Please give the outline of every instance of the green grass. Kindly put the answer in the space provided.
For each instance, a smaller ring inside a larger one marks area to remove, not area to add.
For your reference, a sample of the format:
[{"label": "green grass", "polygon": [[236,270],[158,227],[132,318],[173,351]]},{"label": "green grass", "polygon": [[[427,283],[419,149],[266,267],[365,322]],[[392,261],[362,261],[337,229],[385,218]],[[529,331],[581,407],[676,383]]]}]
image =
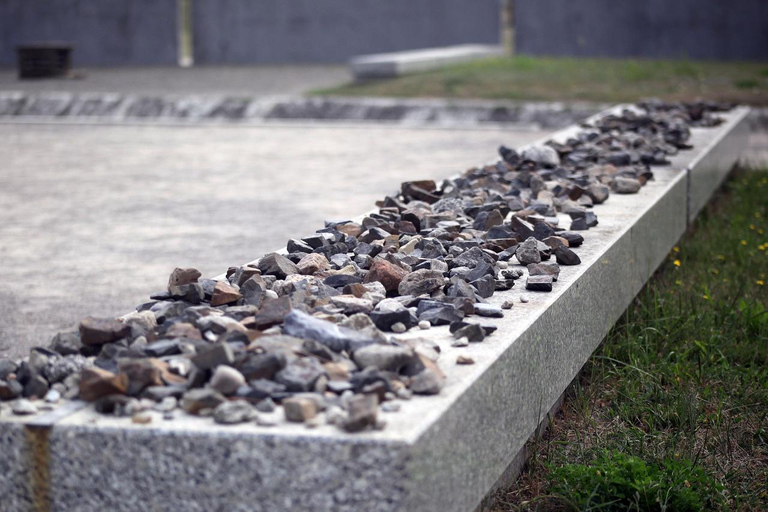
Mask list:
[{"label": "green grass", "polygon": [[518,56],[513,58],[495,58],[446,67],[435,71],[405,76],[396,79],[349,85],[315,92],[319,94],[409,97],[479,98],[519,100],[578,100],[608,102],[630,102],[649,97],[658,97],[668,100],[689,100],[701,97],[708,99],[768,106],[768,64],[756,62],[717,62],[678,60],[602,59],[556,58]]},{"label": "green grass", "polygon": [[768,173],[741,171],[732,176],[717,199],[706,210],[633,303],[569,389],[565,403],[557,417],[551,420],[549,433],[529,446],[533,454],[526,471],[513,487],[496,495],[498,510],[768,510],[768,273]]}]

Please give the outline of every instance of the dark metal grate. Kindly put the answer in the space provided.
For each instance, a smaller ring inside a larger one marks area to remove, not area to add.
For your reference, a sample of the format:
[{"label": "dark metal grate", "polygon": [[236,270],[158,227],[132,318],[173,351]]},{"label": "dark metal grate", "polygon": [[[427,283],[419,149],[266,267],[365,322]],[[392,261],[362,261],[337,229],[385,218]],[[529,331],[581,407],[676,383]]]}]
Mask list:
[{"label": "dark metal grate", "polygon": [[72,49],[71,45],[56,43],[42,43],[38,44],[31,44],[17,46],[19,77],[21,79],[51,78],[67,76],[71,68],[71,57]]}]

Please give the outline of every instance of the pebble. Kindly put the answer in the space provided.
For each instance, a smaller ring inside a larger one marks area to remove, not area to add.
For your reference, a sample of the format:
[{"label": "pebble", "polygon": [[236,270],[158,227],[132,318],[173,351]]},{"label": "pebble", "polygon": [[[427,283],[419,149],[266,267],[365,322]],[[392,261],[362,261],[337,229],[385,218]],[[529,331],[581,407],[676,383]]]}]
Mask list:
[{"label": "pebble", "polygon": [[529,298],[525,295],[521,295],[519,299],[521,303],[527,303],[529,302]]},{"label": "pebble", "polygon": [[475,363],[474,359],[468,356],[464,355],[459,355],[458,357],[457,355],[456,363],[459,365],[470,365],[475,364]]},{"label": "pebble", "polygon": [[431,324],[429,321],[425,320],[421,320],[418,324],[418,327],[423,330],[426,330],[431,328]]},{"label": "pebble", "polygon": [[213,418],[216,423],[228,425],[248,422],[253,420],[256,416],[256,412],[248,402],[240,400],[234,400],[221,403],[213,410]]},{"label": "pebble", "polygon": [[53,404],[57,403],[61,398],[61,394],[58,390],[54,389],[50,389],[45,395],[44,398],[45,402],[47,402]]},{"label": "pebble", "polygon": [[234,394],[240,386],[242,386],[246,383],[245,378],[238,370],[229,366],[223,365],[216,367],[210,381],[210,387],[226,396]]},{"label": "pebble", "polygon": [[306,398],[288,398],[282,402],[285,417],[288,421],[295,422],[304,422],[309,419],[315,417],[317,413],[317,408],[314,401]]},{"label": "pebble", "polygon": [[147,424],[151,423],[153,419],[151,414],[147,412],[140,412],[132,415],[131,418],[132,423],[137,424]]},{"label": "pebble", "polygon": [[469,345],[469,339],[465,336],[463,336],[459,338],[452,341],[451,344],[452,347],[465,347]]},{"label": "pebble", "polygon": [[514,304],[515,303],[511,300],[505,300],[502,304],[501,308],[507,310],[512,308]]},{"label": "pebble", "polygon": [[404,333],[407,329],[406,325],[404,323],[400,322],[395,322],[397,323],[392,324],[391,328],[392,332],[399,333]]},{"label": "pebble", "polygon": [[14,414],[19,415],[30,415],[38,413],[38,407],[29,400],[22,398],[14,401],[11,405],[11,409]]}]

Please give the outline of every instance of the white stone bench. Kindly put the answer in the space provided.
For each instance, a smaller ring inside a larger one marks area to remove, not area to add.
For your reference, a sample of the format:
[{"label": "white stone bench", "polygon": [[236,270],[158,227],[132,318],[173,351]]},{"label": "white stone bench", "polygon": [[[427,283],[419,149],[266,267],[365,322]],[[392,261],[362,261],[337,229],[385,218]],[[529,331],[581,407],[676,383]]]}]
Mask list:
[{"label": "white stone bench", "polygon": [[[594,207],[601,224],[583,233],[586,242],[577,250],[583,264],[563,267],[553,293],[525,292],[521,283],[488,299],[494,305],[512,299],[516,305],[502,319],[483,319],[499,329],[482,343],[453,349],[447,326],[410,334],[431,337],[443,350],[438,363],[448,378],[441,394],[404,401],[400,412],[386,414],[386,429],[349,435],[327,424],[311,430],[302,425],[283,423],[273,428],[249,424],[222,427],[205,418],[182,415],[176,419],[138,426],[125,419],[99,415],[78,401],[30,418],[0,416],[0,508],[10,510],[31,508],[59,510],[377,510],[471,511],[504,475],[513,475],[524,455],[525,444],[604,337],[656,269],[737,160],[747,141],[746,107],[722,115],[727,122],[716,128],[691,130],[694,149],[675,155],[670,166],[654,168],[655,177],[636,195],[612,195],[606,203]],[[471,356],[477,364],[463,367],[454,363],[459,353]],[[562,141],[580,129],[574,126],[551,137]],[[523,292],[531,299],[526,304],[519,301]]]},{"label": "white stone bench", "polygon": [[348,64],[355,81],[361,81],[373,79],[391,78],[405,74],[433,70],[448,65],[502,55],[503,53],[501,46],[476,44],[467,44],[446,47],[422,49],[388,53],[374,54],[353,57]]}]

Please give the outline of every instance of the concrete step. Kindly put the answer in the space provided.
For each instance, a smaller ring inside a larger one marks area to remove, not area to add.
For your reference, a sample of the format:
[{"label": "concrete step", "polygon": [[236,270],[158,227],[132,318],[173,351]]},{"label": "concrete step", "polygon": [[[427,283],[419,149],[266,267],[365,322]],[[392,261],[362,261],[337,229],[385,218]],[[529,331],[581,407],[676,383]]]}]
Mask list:
[{"label": "concrete step", "polygon": [[[400,412],[388,414],[385,430],[348,434],[326,424],[313,429],[283,422],[273,428],[249,424],[222,427],[205,418],[183,415],[167,422],[158,417],[149,425],[133,425],[129,419],[102,416],[78,401],[30,418],[0,416],[0,509],[79,510],[376,510],[464,511],[474,509],[504,474],[513,461],[520,461],[526,443],[606,334],[657,268],[738,159],[748,140],[747,108],[739,108],[722,115],[726,122],[714,129],[692,129],[693,150],[680,152],[669,166],[654,168],[655,178],[636,195],[612,195],[606,203],[594,207],[601,224],[583,233],[586,242],[579,250],[581,266],[563,266],[554,292],[540,295],[518,287],[493,295],[491,304],[514,300],[514,308],[501,319],[483,319],[499,329],[483,342],[460,349],[452,348],[447,326],[409,335],[432,338],[442,349],[439,365],[448,378],[441,394],[405,401]],[[459,350],[477,362],[469,366],[454,365]],[[564,141],[580,129],[574,125],[551,138]],[[527,304],[519,301],[522,294],[529,296]]]},{"label": "concrete step", "polygon": [[495,45],[466,44],[462,45],[395,52],[365,55],[354,57],[349,61],[349,68],[356,81],[361,81],[396,77],[404,74],[434,70],[444,66],[485,58],[503,55],[502,47]]}]

